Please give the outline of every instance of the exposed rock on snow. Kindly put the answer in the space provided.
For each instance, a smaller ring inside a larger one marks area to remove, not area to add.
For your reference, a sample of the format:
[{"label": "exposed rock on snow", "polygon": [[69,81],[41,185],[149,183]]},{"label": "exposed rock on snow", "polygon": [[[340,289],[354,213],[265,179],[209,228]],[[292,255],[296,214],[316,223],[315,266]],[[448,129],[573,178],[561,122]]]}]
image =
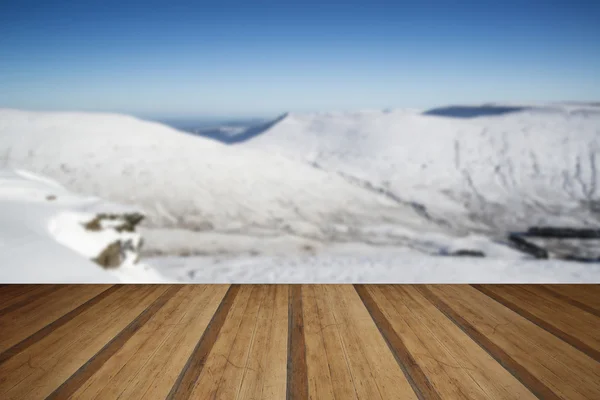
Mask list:
[{"label": "exposed rock on snow", "polygon": [[[0,170],[0,281],[14,283],[117,282],[121,280],[132,282],[147,281],[162,281],[160,277],[148,267],[135,264],[140,252],[141,236],[132,230],[140,218],[133,208],[105,202],[97,198],[75,195],[48,179],[23,171]],[[100,215],[110,215],[110,219],[100,219],[97,229],[87,230],[85,224]],[[109,273],[92,261],[107,267],[117,268]],[[47,200],[48,195],[52,192],[53,200]],[[128,230],[117,229],[125,225]]]},{"label": "exposed rock on snow", "polygon": [[460,249],[449,254],[452,256],[460,256],[479,257],[485,257],[485,255],[482,251],[476,250]]},{"label": "exposed rock on snow", "polygon": [[140,234],[135,232],[135,227],[144,217],[138,213],[130,213],[114,214],[100,213],[96,214],[81,212],[66,211],[58,214],[51,220],[49,230],[57,241],[89,259],[106,268],[116,268],[125,265],[134,265],[139,259],[142,242]]}]

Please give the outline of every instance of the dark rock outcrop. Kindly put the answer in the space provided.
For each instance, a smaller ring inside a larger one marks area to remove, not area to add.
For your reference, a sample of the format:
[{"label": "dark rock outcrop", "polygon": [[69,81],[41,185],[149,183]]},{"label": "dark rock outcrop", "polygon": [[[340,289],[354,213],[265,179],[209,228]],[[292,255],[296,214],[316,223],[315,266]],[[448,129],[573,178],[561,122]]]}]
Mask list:
[{"label": "dark rock outcrop", "polygon": [[462,249],[454,252],[450,253],[451,256],[458,256],[477,257],[485,257],[485,253],[481,252],[483,251],[475,250]]}]

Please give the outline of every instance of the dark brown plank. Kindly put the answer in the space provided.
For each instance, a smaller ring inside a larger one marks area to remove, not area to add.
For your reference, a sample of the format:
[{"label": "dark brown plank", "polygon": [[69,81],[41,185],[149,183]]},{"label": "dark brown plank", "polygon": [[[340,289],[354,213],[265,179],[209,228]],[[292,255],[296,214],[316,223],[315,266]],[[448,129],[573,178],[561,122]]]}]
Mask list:
[{"label": "dark brown plank", "polygon": [[74,394],[87,380],[103,366],[105,362],[115,354],[138,330],[142,328],[145,323],[170,299],[180,290],[181,286],[177,285],[171,286],[147,308],[141,313],[126,327],[87,362],[82,366],[66,381],[47,397],[47,399],[63,399],[68,398]]},{"label": "dark brown plank", "polygon": [[465,319],[443,301],[428,288],[422,285],[416,285],[415,288],[457,326],[464,332],[484,350],[534,394],[541,399],[561,399],[555,393],[503,350],[475,328]]},{"label": "dark brown plank", "polygon": [[119,289],[122,285],[116,285],[109,288],[61,317],[13,346],[0,353],[0,365],[15,355],[21,352],[50,334],[57,329],[67,323]]},{"label": "dark brown plank", "polygon": [[301,285],[291,285],[289,293],[288,332],[287,389],[287,394],[286,398],[289,400],[303,400],[308,399],[308,375],[306,357],[306,353],[302,304],[302,289]]},{"label": "dark brown plank", "polygon": [[171,400],[180,399],[188,399],[191,395],[197,380],[200,375],[222,327],[240,289],[240,285],[231,285],[227,291],[220,304],[193,351],[192,352],[186,364],[172,387],[167,399]]},{"label": "dark brown plank", "polygon": [[403,342],[396,332],[364,285],[354,285],[355,289],[379,330],[384,339],[418,398],[423,400],[428,399],[442,399]]},{"label": "dark brown plank", "polygon": [[473,287],[502,305],[508,308],[550,333],[597,361],[600,362],[600,352],[572,335],[568,334],[549,322],[542,319],[533,314],[524,308],[502,296],[501,294],[491,289],[484,285],[475,284]]}]

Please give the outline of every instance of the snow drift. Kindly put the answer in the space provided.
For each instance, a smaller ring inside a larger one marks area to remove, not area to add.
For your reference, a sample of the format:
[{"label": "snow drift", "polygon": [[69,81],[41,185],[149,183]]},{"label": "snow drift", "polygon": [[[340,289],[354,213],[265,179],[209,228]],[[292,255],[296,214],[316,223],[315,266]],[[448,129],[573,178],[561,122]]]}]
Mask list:
[{"label": "snow drift", "polygon": [[[139,256],[140,238],[131,225],[122,228],[128,215],[133,215],[131,208],[105,202],[97,198],[78,196],[66,190],[55,182],[24,171],[0,170],[0,281],[5,283],[94,282],[143,281],[147,279],[154,282],[161,279],[148,268],[135,264]],[[113,217],[108,224],[102,218],[108,211]],[[101,261],[102,253],[110,257],[108,264]],[[96,227],[89,226],[90,221],[99,221]],[[109,270],[102,267],[118,269]],[[107,250],[113,249],[110,255]]]}]

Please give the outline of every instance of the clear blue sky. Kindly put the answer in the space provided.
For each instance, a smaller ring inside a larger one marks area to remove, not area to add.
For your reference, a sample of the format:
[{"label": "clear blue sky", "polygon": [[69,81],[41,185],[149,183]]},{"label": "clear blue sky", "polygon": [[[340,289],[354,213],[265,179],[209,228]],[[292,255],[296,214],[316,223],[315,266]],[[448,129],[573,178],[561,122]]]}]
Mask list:
[{"label": "clear blue sky", "polygon": [[109,0],[95,1],[14,0],[0,2],[0,107],[32,109],[115,111],[155,117],[239,116],[268,116],[287,111],[337,110],[397,107],[425,107],[455,103],[499,101],[523,101],[600,100],[600,1],[591,1],[409,1],[298,1],[154,1],[133,2]]}]

